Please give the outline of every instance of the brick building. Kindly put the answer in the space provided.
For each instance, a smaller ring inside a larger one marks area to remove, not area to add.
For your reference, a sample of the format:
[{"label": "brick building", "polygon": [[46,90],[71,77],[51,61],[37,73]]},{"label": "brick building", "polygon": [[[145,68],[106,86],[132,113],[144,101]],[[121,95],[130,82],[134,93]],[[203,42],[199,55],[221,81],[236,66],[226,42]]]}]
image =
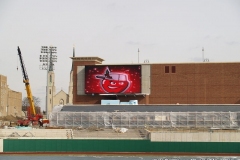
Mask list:
[{"label": "brick building", "polygon": [[15,91],[10,89],[7,84],[7,77],[3,75],[0,75],[0,116],[5,116],[9,115],[16,116],[22,116],[22,93],[20,92]]},{"label": "brick building", "polygon": [[[240,75],[240,63],[213,63],[209,62],[195,63],[176,63],[154,64],[147,63],[139,64],[127,64],[130,65],[137,65],[141,66],[141,87],[140,85],[141,92],[136,93],[102,94],[96,93],[86,94],[85,91],[86,84],[85,77],[85,68],[90,65],[102,66],[103,59],[96,57],[72,57],[73,71],[73,87],[72,93],[73,100],[73,104],[100,104],[102,99],[118,99],[121,101],[138,100],[138,104],[216,104],[240,104],[240,83],[239,79]],[[109,65],[113,67],[113,64]],[[118,64],[119,67],[122,64]],[[126,66],[123,63],[122,66]]]}]

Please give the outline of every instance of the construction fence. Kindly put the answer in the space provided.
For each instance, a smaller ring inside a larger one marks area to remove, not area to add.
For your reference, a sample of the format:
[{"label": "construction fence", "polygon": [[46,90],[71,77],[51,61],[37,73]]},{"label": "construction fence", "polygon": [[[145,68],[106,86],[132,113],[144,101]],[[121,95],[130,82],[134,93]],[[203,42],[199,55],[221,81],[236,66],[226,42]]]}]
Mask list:
[{"label": "construction fence", "polygon": [[50,122],[50,126],[56,127],[54,126],[71,127],[78,127],[87,128],[91,127],[104,128],[113,128],[117,127],[132,128],[144,128],[148,127],[159,128],[208,128],[231,129],[235,129],[239,128],[240,124],[240,112],[52,112],[49,116]]}]

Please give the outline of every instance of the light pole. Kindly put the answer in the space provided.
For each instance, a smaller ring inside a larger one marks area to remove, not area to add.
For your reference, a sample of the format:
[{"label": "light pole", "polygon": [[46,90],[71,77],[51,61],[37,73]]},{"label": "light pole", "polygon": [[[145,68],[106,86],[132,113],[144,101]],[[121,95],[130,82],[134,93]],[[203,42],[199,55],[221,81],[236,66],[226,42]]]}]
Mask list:
[{"label": "light pole", "polygon": [[42,61],[42,65],[40,65],[40,69],[43,70],[47,70],[47,78],[46,95],[46,108],[45,106],[46,115],[48,114],[48,110],[49,108],[48,103],[49,105],[48,101],[49,97],[48,99],[49,91],[49,71],[53,71],[54,69],[54,63],[52,62],[57,62],[57,55],[53,55],[56,54],[57,54],[57,47],[51,46],[42,46],[41,49],[41,53],[39,59],[41,63]]}]

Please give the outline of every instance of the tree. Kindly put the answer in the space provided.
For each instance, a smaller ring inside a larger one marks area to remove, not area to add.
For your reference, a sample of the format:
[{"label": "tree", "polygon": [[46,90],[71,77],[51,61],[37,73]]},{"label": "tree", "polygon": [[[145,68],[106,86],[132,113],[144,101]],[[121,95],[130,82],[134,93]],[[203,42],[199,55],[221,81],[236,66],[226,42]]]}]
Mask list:
[{"label": "tree", "polygon": [[[28,106],[30,106],[29,103],[29,101],[27,97],[24,97],[22,101],[23,112],[24,111],[26,111]],[[42,100],[38,97],[33,96],[34,105],[35,107],[39,106],[39,105],[41,101]]]}]

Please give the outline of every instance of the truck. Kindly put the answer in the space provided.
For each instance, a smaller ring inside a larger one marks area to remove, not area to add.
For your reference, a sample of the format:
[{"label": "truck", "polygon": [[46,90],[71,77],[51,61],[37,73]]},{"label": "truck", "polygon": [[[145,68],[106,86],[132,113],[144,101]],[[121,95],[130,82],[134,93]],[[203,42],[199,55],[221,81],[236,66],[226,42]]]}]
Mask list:
[{"label": "truck", "polygon": [[23,83],[25,84],[25,88],[27,93],[27,97],[29,102],[29,106],[27,110],[27,117],[24,119],[18,120],[17,125],[20,126],[27,126],[25,127],[32,125],[40,125],[38,126],[43,127],[43,124],[47,125],[49,124],[49,120],[47,119],[43,119],[43,115],[38,113],[36,113],[35,105],[34,104],[34,100],[32,94],[30,85],[28,76],[23,59],[20,49],[18,45],[18,54],[22,71],[23,79]]}]

